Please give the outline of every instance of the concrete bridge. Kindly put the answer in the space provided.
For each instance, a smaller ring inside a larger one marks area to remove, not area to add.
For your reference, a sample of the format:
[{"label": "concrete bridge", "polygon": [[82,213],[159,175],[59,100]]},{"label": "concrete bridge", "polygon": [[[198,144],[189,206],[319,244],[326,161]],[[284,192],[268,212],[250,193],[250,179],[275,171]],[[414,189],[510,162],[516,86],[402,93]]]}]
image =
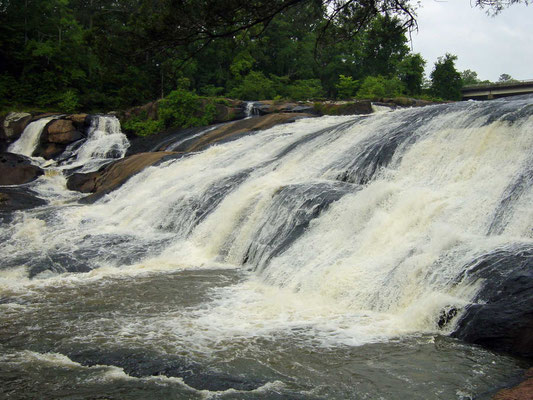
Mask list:
[{"label": "concrete bridge", "polygon": [[526,80],[524,81],[515,81],[496,83],[487,84],[469,85],[462,88],[462,95],[464,100],[472,99],[477,100],[484,100],[510,96],[522,94],[533,93],[533,80]]}]

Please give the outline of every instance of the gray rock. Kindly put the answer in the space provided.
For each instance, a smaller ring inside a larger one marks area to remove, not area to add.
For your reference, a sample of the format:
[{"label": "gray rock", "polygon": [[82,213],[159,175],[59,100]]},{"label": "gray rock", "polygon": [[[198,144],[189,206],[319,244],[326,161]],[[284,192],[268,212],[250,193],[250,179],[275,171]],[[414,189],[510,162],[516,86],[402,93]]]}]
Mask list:
[{"label": "gray rock", "polygon": [[3,134],[5,138],[8,142],[13,142],[19,138],[27,125],[31,122],[32,118],[32,114],[21,112],[10,112],[5,118],[3,122]]}]

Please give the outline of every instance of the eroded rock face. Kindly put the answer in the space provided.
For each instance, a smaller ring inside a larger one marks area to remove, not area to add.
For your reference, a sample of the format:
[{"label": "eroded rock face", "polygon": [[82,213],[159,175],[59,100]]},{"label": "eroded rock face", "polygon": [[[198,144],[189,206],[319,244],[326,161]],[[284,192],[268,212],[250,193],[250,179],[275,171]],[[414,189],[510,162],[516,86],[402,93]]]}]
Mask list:
[{"label": "eroded rock face", "polygon": [[481,258],[468,268],[464,278],[471,281],[482,280],[483,286],[471,305],[467,307],[452,335],[467,342],[477,344],[498,351],[507,352],[524,357],[533,357],[533,248],[527,248],[513,251],[507,250],[496,251]]},{"label": "eroded rock face", "polygon": [[32,115],[28,113],[20,112],[12,112],[7,115],[3,121],[1,134],[6,141],[10,143],[16,141],[20,137],[26,126],[30,123],[32,119]]},{"label": "eroded rock face", "polygon": [[40,176],[44,174],[43,170],[37,166],[32,165],[30,158],[21,155],[9,153],[0,153],[0,185],[18,185],[33,181]]}]

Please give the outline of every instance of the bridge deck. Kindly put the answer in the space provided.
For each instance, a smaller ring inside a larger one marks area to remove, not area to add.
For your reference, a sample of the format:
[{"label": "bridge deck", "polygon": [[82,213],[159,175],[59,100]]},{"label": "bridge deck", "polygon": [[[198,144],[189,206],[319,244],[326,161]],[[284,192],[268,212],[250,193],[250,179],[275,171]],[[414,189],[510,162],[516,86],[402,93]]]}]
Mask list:
[{"label": "bridge deck", "polygon": [[533,80],[527,80],[523,81],[516,81],[497,83],[487,84],[471,85],[463,87],[462,90],[463,99],[467,100],[470,99],[476,99],[476,100],[497,98],[522,94],[533,93]]}]

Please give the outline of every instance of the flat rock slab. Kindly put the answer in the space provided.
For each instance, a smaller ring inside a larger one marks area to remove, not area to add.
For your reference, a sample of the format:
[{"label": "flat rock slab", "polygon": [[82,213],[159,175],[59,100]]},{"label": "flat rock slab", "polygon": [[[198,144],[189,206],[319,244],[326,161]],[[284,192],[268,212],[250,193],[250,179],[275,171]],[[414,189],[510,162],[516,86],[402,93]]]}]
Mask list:
[{"label": "flat rock slab", "polygon": [[79,173],[71,175],[67,182],[67,188],[87,193],[94,193],[82,200],[88,203],[95,201],[125,183],[129,178],[138,173],[147,167],[153,165],[165,157],[177,153],[169,152],[154,152],[152,153],[139,153],[114,162],[105,166],[98,171],[84,174]]}]

